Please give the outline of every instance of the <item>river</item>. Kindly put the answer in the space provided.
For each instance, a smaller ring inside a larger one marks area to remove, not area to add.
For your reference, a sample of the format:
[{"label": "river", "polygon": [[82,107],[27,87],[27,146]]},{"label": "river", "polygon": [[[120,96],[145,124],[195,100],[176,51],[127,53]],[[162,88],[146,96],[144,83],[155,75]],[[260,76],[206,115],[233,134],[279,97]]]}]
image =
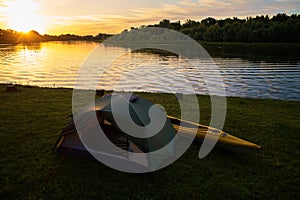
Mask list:
[{"label": "river", "polygon": [[[267,98],[289,100],[300,100],[300,66],[299,47],[292,45],[235,45],[205,44],[204,47],[210,54],[222,78],[227,96],[231,96],[253,98]],[[101,49],[103,53],[108,55],[113,51],[123,50],[121,47],[108,47],[98,43],[92,42],[48,42],[31,44],[7,45],[0,45],[0,83],[9,83],[50,87],[62,87],[73,88],[79,70],[83,63],[87,64],[87,59],[93,49],[97,47]],[[203,72],[207,73],[214,77],[216,73],[215,69],[211,67],[212,63],[202,63],[202,67],[196,69],[189,64],[189,61],[179,56],[147,52],[133,52],[129,51],[116,59],[111,64],[104,72],[101,77],[98,88],[110,90],[161,92],[186,92],[183,84],[190,84],[197,94],[208,94],[208,90],[201,74]],[[185,78],[188,82],[183,81],[182,74]]]}]

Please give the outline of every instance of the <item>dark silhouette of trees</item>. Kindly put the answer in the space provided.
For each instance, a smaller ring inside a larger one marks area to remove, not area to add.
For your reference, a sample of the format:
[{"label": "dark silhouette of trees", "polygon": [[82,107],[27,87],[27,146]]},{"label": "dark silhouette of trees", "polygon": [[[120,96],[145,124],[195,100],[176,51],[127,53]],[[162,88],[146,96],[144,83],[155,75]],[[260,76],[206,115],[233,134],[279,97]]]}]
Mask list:
[{"label": "dark silhouette of trees", "polygon": [[[245,19],[240,19],[236,17],[217,20],[211,17],[206,18],[200,21],[195,21],[190,19],[186,20],[182,25],[180,21],[171,22],[169,19],[164,19],[157,24],[147,26],[143,25],[138,28],[133,27],[129,30],[124,30],[123,33],[130,31],[134,31],[148,27],[160,27],[167,28],[179,31],[191,37],[195,40],[213,42],[279,42],[300,43],[300,15],[296,14],[288,15],[284,13],[279,13],[271,17],[264,15],[253,17],[248,17]],[[111,36],[112,35],[101,33],[95,36],[90,35],[82,36],[71,34],[66,34],[57,36],[45,35],[41,35],[35,31],[31,31],[28,33],[21,33],[11,30],[4,30],[0,29],[0,43],[12,43],[29,42],[52,41],[56,40],[58,41],[79,40],[98,41],[102,41]]]},{"label": "dark silhouette of trees", "polygon": [[102,33],[100,33],[93,38],[98,41],[102,41],[109,37],[110,35]]},{"label": "dark silhouette of trees", "polygon": [[207,17],[209,18],[206,18],[202,20],[201,19],[201,23],[205,25],[205,26],[209,26],[214,25],[217,23],[217,20],[211,17]]},{"label": "dark silhouette of trees", "polygon": [[289,42],[300,43],[300,15],[296,14],[293,14],[289,16],[283,13],[279,13],[271,18],[267,15],[263,15],[254,17],[248,17],[245,19],[240,19],[236,17],[217,20],[211,17],[205,18],[201,22],[188,19],[181,26],[180,22],[177,22],[176,27],[171,25],[174,24],[167,19],[163,20],[157,24],[148,26],[168,28],[177,30],[197,40],[212,42]]},{"label": "dark silhouette of trees", "polygon": [[102,41],[111,36],[113,35],[100,33],[98,35],[94,36],[92,35],[80,36],[72,34],[63,34],[58,36],[54,36],[46,34],[45,35],[41,35],[36,31],[32,30],[27,33],[17,32],[13,30],[6,30],[0,29],[0,44],[8,44],[29,43],[37,42],[50,41],[67,41],[74,40],[95,41]]},{"label": "dark silhouette of trees", "polygon": [[0,29],[0,43],[10,43],[15,44],[13,43],[18,43],[18,40],[19,36],[18,32],[11,30],[4,30]]},{"label": "dark silhouette of trees", "polygon": [[35,42],[39,42],[43,41],[43,37],[36,31],[32,30],[25,34],[20,34],[19,39],[18,37],[19,41],[20,42],[28,43]]},{"label": "dark silhouette of trees", "polygon": [[170,20],[166,19],[163,20],[159,22],[160,27],[166,28],[170,28]]},{"label": "dark silhouette of trees", "polygon": [[187,20],[186,21],[182,26],[182,28],[191,28],[196,26],[200,24],[200,22],[189,19]]},{"label": "dark silhouette of trees", "polygon": [[174,22],[170,23],[169,28],[175,30],[179,31],[181,28],[181,26],[180,21],[176,21],[178,22]]}]

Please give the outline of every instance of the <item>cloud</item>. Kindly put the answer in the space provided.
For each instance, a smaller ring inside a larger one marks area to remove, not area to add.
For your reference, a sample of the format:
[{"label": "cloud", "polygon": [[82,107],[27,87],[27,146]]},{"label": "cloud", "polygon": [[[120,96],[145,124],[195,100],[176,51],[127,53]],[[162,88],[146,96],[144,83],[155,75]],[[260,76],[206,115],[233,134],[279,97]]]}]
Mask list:
[{"label": "cloud", "polygon": [[[284,12],[290,14],[295,8],[300,9],[300,1],[288,0],[289,1],[275,0],[270,0],[260,1],[256,0],[252,1],[244,0],[230,0],[220,1],[210,0],[206,0],[192,1],[188,0],[186,1],[180,1],[176,3],[163,3],[157,8],[139,8],[131,9],[129,13],[123,16],[117,16],[119,17],[111,16],[108,17],[104,16],[102,17],[113,24],[111,26],[118,25],[124,29],[124,23],[127,27],[133,26],[146,25],[156,23],[165,18],[169,19],[173,21],[178,20],[184,20],[189,19],[200,20],[206,17],[224,18],[229,17],[235,17],[233,16],[244,18],[249,16],[264,15],[273,15],[279,12]],[[117,28],[114,30],[118,30]]]},{"label": "cloud", "polygon": [[[0,0],[0,17],[3,17],[6,16],[5,13],[7,9],[7,6],[5,2]],[[0,19],[1,21],[1,18]]]},{"label": "cloud", "polygon": [[253,16],[265,14],[273,15],[279,12],[283,12],[290,13],[297,8],[299,13],[300,7],[300,1],[291,0],[285,1],[276,0],[270,1],[260,1],[256,0],[252,1],[244,0],[227,0],[223,1],[209,0],[200,0],[196,2],[188,0],[186,1],[180,1],[175,4],[164,4],[159,8],[142,8],[134,10],[140,17],[144,17],[148,18],[151,16],[164,16],[171,19],[201,19],[208,16],[219,18],[236,16],[241,17]]},{"label": "cloud", "polygon": [[[117,33],[132,26],[137,27],[141,25],[145,25],[157,23],[161,20],[166,18],[175,21],[179,20],[183,21],[187,19],[200,20],[210,16],[218,19],[237,16],[243,18],[248,16],[265,15],[273,15],[279,12],[284,12],[288,14],[296,13],[300,13],[300,1],[292,0],[255,0],[251,1],[245,0],[186,0],[172,1],[168,0],[160,1],[155,0],[153,4],[147,1],[147,4],[139,3],[135,5],[129,2],[120,1],[124,8],[118,10],[117,7],[112,7],[118,0],[113,0],[112,5],[108,6],[109,2],[105,1],[106,7],[99,0],[90,0],[81,5],[71,0],[55,0],[51,1],[33,0],[39,3],[40,7],[43,11],[43,14],[47,20],[48,33],[53,34],[67,33],[86,34],[96,34],[100,32],[113,33]],[[2,11],[6,3],[0,0],[0,21],[3,17]],[[133,2],[140,2],[136,0]],[[94,4],[90,5],[92,1]],[[120,4],[118,7],[122,7]],[[117,10],[111,10],[112,8]]]}]

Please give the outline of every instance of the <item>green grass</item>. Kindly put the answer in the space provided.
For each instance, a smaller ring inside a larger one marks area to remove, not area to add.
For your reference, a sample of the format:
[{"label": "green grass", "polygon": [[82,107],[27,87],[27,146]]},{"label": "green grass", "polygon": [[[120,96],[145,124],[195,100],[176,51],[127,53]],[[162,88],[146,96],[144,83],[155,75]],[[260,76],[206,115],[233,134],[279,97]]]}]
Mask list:
[{"label": "green grass", "polygon": [[[0,85],[0,96],[1,110],[0,114],[1,160],[0,182],[1,194],[0,199],[239,199],[243,198],[260,199],[295,199],[300,196],[299,189],[299,168],[300,102],[235,98],[228,98],[228,110],[224,130],[234,135],[256,143],[262,146],[262,150],[245,153],[234,153],[215,148],[208,156],[200,160],[197,155],[200,147],[200,143],[194,143],[182,157],[174,163],[163,169],[150,174],[129,174],[114,170],[98,162],[68,156],[64,158],[51,151],[59,133],[67,122],[71,113],[72,89],[52,89],[18,86],[18,92],[5,92],[5,85]],[[138,94],[152,101],[163,105],[170,115],[179,116],[176,100],[173,95],[142,93]],[[201,113],[201,123],[208,124],[210,117],[210,99],[206,96],[199,96]]]}]

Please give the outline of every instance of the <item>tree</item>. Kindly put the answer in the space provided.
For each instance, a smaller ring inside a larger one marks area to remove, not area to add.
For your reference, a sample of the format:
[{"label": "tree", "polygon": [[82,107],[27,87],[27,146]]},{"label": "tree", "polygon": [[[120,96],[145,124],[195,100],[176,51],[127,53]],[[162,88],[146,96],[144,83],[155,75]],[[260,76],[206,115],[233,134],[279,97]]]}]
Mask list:
[{"label": "tree", "polygon": [[176,21],[178,22],[172,22],[170,25],[170,29],[177,30],[178,32],[181,28],[181,26],[180,21]]},{"label": "tree", "polygon": [[163,19],[163,20],[159,22],[160,27],[165,28],[169,28],[170,26],[170,20],[166,19]]},{"label": "tree", "polygon": [[201,24],[203,24],[207,26],[215,25],[217,22],[217,20],[211,17],[210,17],[203,19],[201,22]]},{"label": "tree", "polygon": [[273,16],[274,17],[270,20],[277,22],[283,22],[287,20],[288,18],[288,16],[284,13],[278,13],[277,15]]},{"label": "tree", "polygon": [[200,22],[189,19],[185,20],[187,21],[182,25],[182,28],[191,28],[196,26],[200,24]]}]

